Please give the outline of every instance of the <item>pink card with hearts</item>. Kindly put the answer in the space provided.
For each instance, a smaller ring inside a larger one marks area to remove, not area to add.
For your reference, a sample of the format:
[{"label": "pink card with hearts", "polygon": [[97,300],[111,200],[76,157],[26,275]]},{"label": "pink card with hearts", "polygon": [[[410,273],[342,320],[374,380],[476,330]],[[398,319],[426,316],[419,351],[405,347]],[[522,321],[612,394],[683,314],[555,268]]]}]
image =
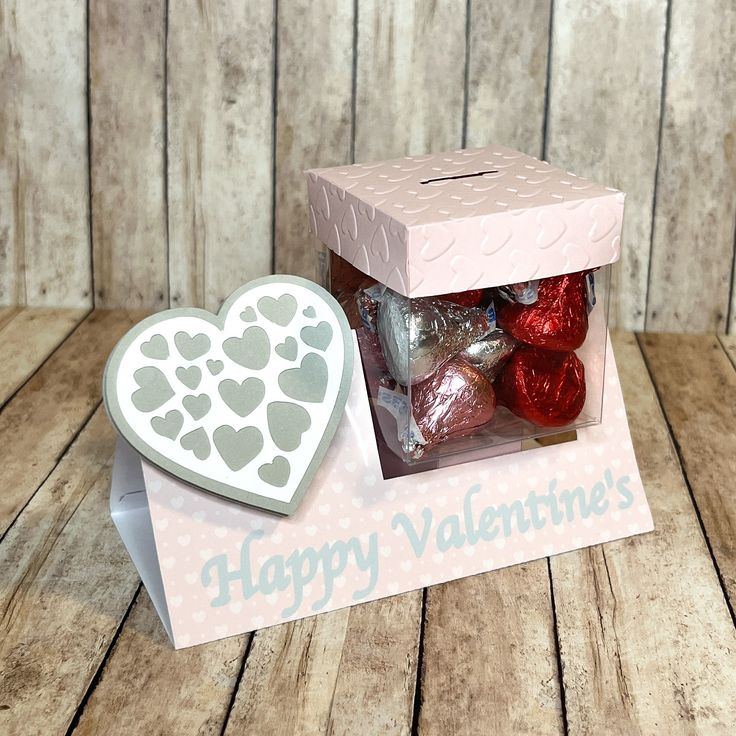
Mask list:
[{"label": "pink card with hearts", "polygon": [[146,460],[121,439],[117,450],[111,492],[111,514],[176,649],[185,647],[439,583],[651,530],[653,523],[635,460],[611,344],[606,349],[602,423],[578,430],[577,440],[386,480],[382,473],[361,362],[353,333],[352,378],[346,404],[332,440],[304,498],[291,516],[281,516],[203,491],[174,477]]}]

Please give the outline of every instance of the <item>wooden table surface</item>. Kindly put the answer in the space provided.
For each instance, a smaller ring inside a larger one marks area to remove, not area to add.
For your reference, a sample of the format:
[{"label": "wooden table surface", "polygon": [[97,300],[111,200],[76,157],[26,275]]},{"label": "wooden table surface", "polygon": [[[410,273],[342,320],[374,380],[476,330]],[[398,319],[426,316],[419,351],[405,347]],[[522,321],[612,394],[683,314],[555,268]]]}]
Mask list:
[{"label": "wooden table surface", "polygon": [[114,434],[100,405],[101,370],[114,343],[142,315],[130,312],[0,308],[0,613],[0,734],[50,734],[466,734],[736,734],[736,431],[736,337],[616,334],[613,339],[636,451],[656,527],[652,533],[484,574],[177,652],[172,649],[109,517],[108,501]]}]

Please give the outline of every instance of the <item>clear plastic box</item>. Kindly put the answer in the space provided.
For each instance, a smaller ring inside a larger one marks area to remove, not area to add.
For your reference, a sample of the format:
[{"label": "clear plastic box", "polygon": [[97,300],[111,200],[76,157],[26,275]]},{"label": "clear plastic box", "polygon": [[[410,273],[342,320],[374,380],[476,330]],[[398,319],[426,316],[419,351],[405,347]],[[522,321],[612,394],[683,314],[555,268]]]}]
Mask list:
[{"label": "clear plastic box", "polygon": [[344,307],[357,334],[384,475],[391,477],[575,438],[575,430],[601,422],[611,263],[619,258],[624,194],[590,182],[507,148],[491,147],[308,172],[311,228],[328,248],[322,260],[324,281]]}]

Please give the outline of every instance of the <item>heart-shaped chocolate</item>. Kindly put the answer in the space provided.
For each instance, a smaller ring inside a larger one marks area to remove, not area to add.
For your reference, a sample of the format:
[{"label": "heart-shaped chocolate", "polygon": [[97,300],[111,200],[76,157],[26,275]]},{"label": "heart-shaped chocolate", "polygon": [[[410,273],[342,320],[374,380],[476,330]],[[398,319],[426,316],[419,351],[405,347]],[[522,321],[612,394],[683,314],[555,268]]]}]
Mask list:
[{"label": "heart-shaped chocolate", "polygon": [[542,279],[539,284],[537,301],[529,305],[499,299],[498,325],[518,340],[532,346],[549,350],[567,352],[575,350],[581,346],[587,334],[588,326],[587,296],[585,281],[587,272],[579,272]]},{"label": "heart-shaped chocolate", "polygon": [[251,282],[234,293],[216,315],[197,309],[174,309],[148,318],[132,329],[115,348],[105,370],[104,399],[110,417],[121,434],[144,458],[185,482],[227,498],[288,515],[297,507],[336,431],[353,377],[354,341],[345,316],[337,302],[320,286],[299,277],[273,276]]}]

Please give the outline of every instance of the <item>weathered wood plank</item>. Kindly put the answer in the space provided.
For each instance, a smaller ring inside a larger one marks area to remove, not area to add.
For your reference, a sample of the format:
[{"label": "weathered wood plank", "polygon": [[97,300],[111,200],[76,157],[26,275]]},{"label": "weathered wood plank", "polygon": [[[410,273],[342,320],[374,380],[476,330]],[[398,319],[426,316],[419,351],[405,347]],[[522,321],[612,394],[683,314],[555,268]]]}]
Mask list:
[{"label": "weathered wood plank", "polygon": [[169,305],[164,158],[165,123],[164,116],[164,86],[165,68],[164,49],[165,1],[160,0],[139,4],[120,3],[115,0],[93,0],[89,6],[89,40],[91,136],[91,199],[95,305],[99,307],[165,307]]},{"label": "weathered wood plank", "polygon": [[226,734],[319,734],[410,733],[416,672],[421,609],[421,590],[333,612],[259,631],[255,635],[242,680],[229,719]]},{"label": "weathered wood plank", "polygon": [[[109,517],[109,482],[115,434],[100,408],[0,544],[0,660],[3,664],[0,679],[0,732],[11,736],[64,733],[101,662],[140,582]],[[28,423],[22,432],[34,436],[35,428]]]},{"label": "weathered wood plank", "polygon": [[719,339],[723,348],[726,352],[734,366],[736,367],[736,335],[730,335],[726,336],[719,336]]},{"label": "weathered wood plank", "polygon": [[168,177],[170,250],[169,267],[172,306],[197,305],[215,311],[232,291],[246,281],[271,272],[272,236],[273,25],[273,3],[255,1],[211,0],[199,3],[169,3],[167,70]]},{"label": "weathered wood plank", "polygon": [[77,736],[104,734],[108,736],[135,734],[188,734],[221,733],[237,677],[240,671],[249,635],[230,638],[179,651],[174,650],[146,591],[142,589],[106,663],[100,680],[90,697],[73,732]]},{"label": "weathered wood plank", "polygon": [[72,331],[85,315],[87,310],[77,309],[27,308],[17,313],[8,323],[0,327],[0,364],[2,368],[0,375],[0,407],[15,392]]},{"label": "weathered wood plank", "polygon": [[551,0],[533,0],[523,3],[509,3],[502,0],[470,0],[470,28],[468,60],[468,99],[467,103],[466,144],[470,147],[479,147],[494,143],[506,145],[537,157],[542,156],[550,12]]},{"label": "weathered wood plank", "polygon": [[51,6],[10,0],[0,5],[0,64],[3,80],[0,86],[0,303],[79,307],[92,306],[88,205],[88,154],[86,128],[86,3],[82,0],[76,0]]},{"label": "weathered wood plank", "polygon": [[706,546],[653,388],[634,336],[618,334],[614,341],[634,444],[656,528],[652,533],[555,557],[551,561],[569,734],[657,734],[731,734],[736,724],[736,632]]},{"label": "weathered wood plank", "polygon": [[730,0],[715,0],[705,6],[685,0],[671,0],[671,16],[664,96],[663,121],[652,249],[652,260],[646,326],[648,330],[696,332],[725,331],[730,292],[730,267],[733,261],[736,208],[736,122],[733,111],[733,100],[736,96],[736,65],[732,62],[736,45],[736,5]]},{"label": "weathered wood plank", "polygon": [[712,550],[732,605],[736,609],[736,501],[733,494],[733,479],[736,475],[736,370],[716,338],[711,336],[648,334],[641,336],[640,344],[651,371],[664,410],[679,449],[680,457]]},{"label": "weathered wood plank", "polygon": [[341,656],[337,680],[326,725],[326,733],[334,736],[343,735],[360,736],[365,733],[407,736],[411,733],[414,697],[417,674],[418,649],[421,623],[422,591],[416,591],[351,608]]},{"label": "weathered wood plank", "polygon": [[4,533],[19,511],[32,496],[101,399],[102,371],[108,354],[116,342],[143,314],[120,311],[110,312],[96,311],[89,316],[21,389],[0,414],[0,463],[3,491],[0,495],[0,536]]},{"label": "weathered wood plank", "polygon": [[622,257],[613,274],[610,324],[629,329],[643,329],[645,320],[652,223],[652,211],[657,159],[667,0],[607,2],[600,0],[583,4],[572,0],[559,0],[554,6],[546,148],[546,157],[553,163],[627,193]]},{"label": "weathered wood plank", "polygon": [[466,41],[466,0],[420,0],[414,3],[384,3],[377,0],[360,0],[358,17],[355,141],[355,159],[361,161],[440,151],[459,147],[462,142],[464,95],[464,64]]},{"label": "weathered wood plank", "polygon": [[353,128],[352,112],[354,3],[340,0],[296,1],[278,4],[278,73],[275,164],[276,169],[275,208],[275,271],[282,273],[292,273],[311,278],[315,278],[316,240],[308,236],[307,199],[303,171],[309,168],[350,163]]},{"label": "weathered wood plank", "polygon": [[255,632],[243,676],[228,721],[224,736],[277,733],[284,736],[325,733],[332,696],[334,691],[350,609],[342,609],[310,618],[284,624]]},{"label": "weathered wood plank", "polygon": [[22,310],[22,307],[16,305],[14,306],[10,306],[0,307],[0,329],[4,328],[13,318],[16,315]]},{"label": "weathered wood plank", "polygon": [[418,734],[427,734],[524,734],[546,736],[564,732],[548,569],[546,559],[467,578],[428,589]]}]

